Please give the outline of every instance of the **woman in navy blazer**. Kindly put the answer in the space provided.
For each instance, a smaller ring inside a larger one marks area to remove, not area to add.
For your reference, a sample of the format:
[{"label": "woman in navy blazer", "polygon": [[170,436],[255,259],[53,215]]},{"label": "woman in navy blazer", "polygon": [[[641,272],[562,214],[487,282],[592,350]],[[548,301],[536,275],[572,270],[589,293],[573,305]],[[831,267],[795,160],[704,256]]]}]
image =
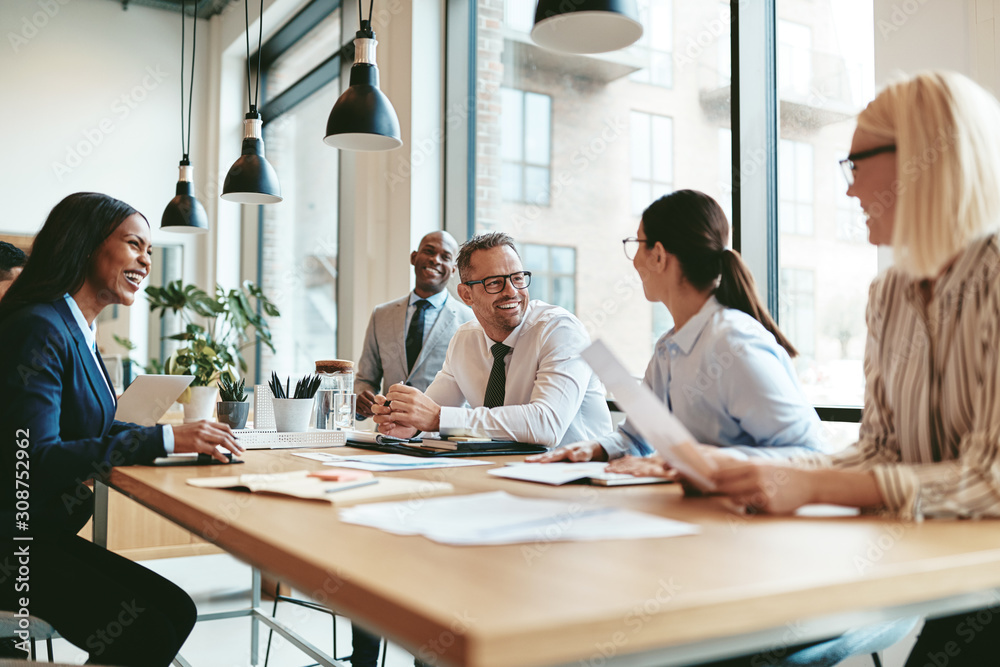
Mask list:
[{"label": "woman in navy blazer", "polygon": [[204,422],[174,427],[145,427],[113,421],[116,402],[109,377],[94,344],[93,322],[101,310],[110,305],[131,305],[151,266],[150,228],[145,218],[127,204],[102,194],[78,193],[67,197],[52,210],[37,236],[24,271],[0,302],[0,450],[7,463],[0,467],[0,538],[4,541],[2,571],[28,573],[18,577],[0,575],[0,608],[17,612],[22,609],[49,622],[64,638],[88,652],[93,662],[110,665],[168,665],[192,629],[196,615],[195,605],[183,590],[154,573],[76,535],[93,513],[93,496],[84,481],[107,475],[113,466],[146,463],[169,452],[205,452],[222,459],[217,444],[239,454],[241,450],[227,426]]}]

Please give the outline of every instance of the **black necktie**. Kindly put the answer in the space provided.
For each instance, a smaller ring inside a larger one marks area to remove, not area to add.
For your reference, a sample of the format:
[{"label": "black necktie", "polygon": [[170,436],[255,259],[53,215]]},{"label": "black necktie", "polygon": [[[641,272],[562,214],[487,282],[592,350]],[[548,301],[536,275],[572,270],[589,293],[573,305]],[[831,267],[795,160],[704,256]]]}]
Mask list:
[{"label": "black necktie", "polygon": [[508,352],[513,349],[501,343],[495,343],[491,348],[491,352],[494,358],[494,362],[491,371],[486,389],[484,400],[484,405],[489,408],[501,406],[504,404],[505,394],[505,385],[506,377],[504,360]]},{"label": "black necktie", "polygon": [[406,337],[405,343],[407,358],[407,366],[408,372],[412,369],[422,347],[423,340],[425,313],[425,309],[429,307],[430,303],[425,299],[421,299],[415,302],[415,310],[412,316]]}]

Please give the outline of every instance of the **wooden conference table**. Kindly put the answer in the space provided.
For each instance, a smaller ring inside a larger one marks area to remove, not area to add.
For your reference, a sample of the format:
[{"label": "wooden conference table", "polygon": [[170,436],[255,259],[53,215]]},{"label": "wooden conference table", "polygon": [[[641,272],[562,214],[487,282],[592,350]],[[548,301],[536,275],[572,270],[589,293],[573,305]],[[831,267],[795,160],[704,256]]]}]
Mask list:
[{"label": "wooden conference table", "polygon": [[700,535],[676,538],[585,542],[548,541],[508,546],[452,547],[339,522],[337,508],[322,503],[192,487],[184,482],[191,477],[320,468],[320,464],[279,451],[249,451],[239,467],[119,467],[112,472],[110,486],[243,560],[293,585],[298,590],[385,635],[424,660],[440,664],[484,667],[577,664],[671,665],[750,651],[776,652],[788,645],[834,634],[854,625],[907,615],[938,615],[1000,604],[1000,522],[1000,521],[930,521],[912,525],[871,518],[783,518],[731,515],[718,498],[683,498],[677,484],[607,488],[576,485],[552,487],[491,477],[484,466],[384,474],[451,482],[457,494],[503,489],[513,494],[575,500],[583,507],[610,504],[699,524]]}]

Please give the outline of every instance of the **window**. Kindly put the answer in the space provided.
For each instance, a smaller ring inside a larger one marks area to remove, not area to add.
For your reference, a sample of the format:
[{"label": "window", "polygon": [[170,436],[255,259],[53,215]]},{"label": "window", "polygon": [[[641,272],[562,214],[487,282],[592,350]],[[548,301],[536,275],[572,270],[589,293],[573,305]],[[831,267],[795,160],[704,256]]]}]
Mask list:
[{"label": "window", "polygon": [[791,341],[802,357],[814,357],[816,343],[815,322],[815,273],[808,269],[782,268],[780,287],[780,318],[782,330]]},{"label": "window", "polygon": [[791,97],[797,98],[808,95],[812,84],[812,29],[808,26],[796,23],[783,19],[779,19],[777,28],[778,42],[777,62],[779,95],[784,99]]},{"label": "window", "polygon": [[781,140],[779,152],[779,226],[782,233],[795,234],[808,236],[813,234],[814,198],[813,169],[813,145],[804,142]]},{"label": "window", "polygon": [[643,35],[631,51],[642,59],[645,66],[632,74],[631,79],[635,81],[669,88],[673,86],[673,13],[672,0],[638,0],[639,17],[644,29]]},{"label": "window", "polygon": [[339,69],[340,10],[328,2],[311,2],[262,46],[261,112],[265,122],[264,135],[267,157],[279,176],[283,198],[281,204],[257,207],[257,226],[244,225],[244,232],[257,236],[257,281],[281,312],[281,317],[269,319],[276,353],[258,345],[257,382],[273,371],[281,375],[300,374],[318,359],[336,358],[337,303],[339,176],[337,153],[320,140],[330,110],[340,94]]},{"label": "window", "polygon": [[520,246],[524,268],[532,272],[530,290],[531,298],[560,306],[575,314],[576,308],[576,248],[525,243]]},{"label": "window", "polygon": [[[533,273],[531,295],[567,305],[567,298],[592,337],[605,339],[633,375],[642,375],[652,354],[651,335],[668,327],[664,315],[645,299],[639,275],[621,250],[621,239],[636,234],[640,212],[659,196],[679,185],[677,175],[684,173],[684,185],[723,199],[731,182],[729,166],[721,174],[715,152],[720,129],[730,126],[728,82],[718,82],[713,67],[704,67],[715,58],[717,40],[728,41],[728,6],[720,4],[649,0],[648,42],[628,51],[583,57],[544,51],[527,39],[534,3],[523,0],[467,0],[475,20],[452,22],[449,33],[476,26],[466,43],[470,75],[453,77],[473,87],[449,99],[460,105],[473,96],[475,112],[463,137],[470,147],[465,160],[450,160],[447,166],[465,186],[463,205],[451,209],[469,212],[470,232],[505,231],[513,236]],[[672,35],[704,33],[696,54],[674,53]],[[552,277],[542,280],[539,265],[547,265]],[[573,279],[558,265],[574,267]],[[673,128],[685,128],[676,137]],[[565,263],[556,254],[566,252]]]},{"label": "window", "polygon": [[551,98],[546,95],[507,88],[501,88],[501,151],[503,160],[501,182],[504,201],[549,205],[549,167],[551,159]]},{"label": "window", "polygon": [[673,174],[672,121],[667,117],[632,111],[630,115],[630,149],[632,181],[631,186],[631,208],[633,215],[640,215],[647,206],[661,196],[672,191]]},{"label": "window", "polygon": [[779,325],[802,354],[795,362],[803,388],[810,400],[819,405],[862,405],[864,388],[863,355],[865,336],[864,311],[870,282],[877,273],[877,250],[868,244],[863,218],[856,200],[846,196],[846,183],[835,163],[848,154],[856,115],[874,95],[874,32],[872,0],[853,0],[805,5],[801,0],[777,0],[777,64],[779,107],[779,237],[777,242],[779,274],[778,307]]}]

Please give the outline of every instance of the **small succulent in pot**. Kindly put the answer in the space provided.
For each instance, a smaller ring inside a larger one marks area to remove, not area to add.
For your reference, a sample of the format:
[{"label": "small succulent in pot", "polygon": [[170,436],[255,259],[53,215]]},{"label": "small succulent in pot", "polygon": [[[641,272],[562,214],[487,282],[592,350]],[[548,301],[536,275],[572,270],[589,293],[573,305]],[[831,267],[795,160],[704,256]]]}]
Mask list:
[{"label": "small succulent in pot", "polygon": [[219,379],[219,388],[221,400],[217,405],[217,413],[219,422],[227,424],[234,429],[241,429],[245,427],[249,411],[249,403],[246,402],[247,394],[245,390],[245,380],[241,378],[238,384],[229,374],[223,374]]}]

